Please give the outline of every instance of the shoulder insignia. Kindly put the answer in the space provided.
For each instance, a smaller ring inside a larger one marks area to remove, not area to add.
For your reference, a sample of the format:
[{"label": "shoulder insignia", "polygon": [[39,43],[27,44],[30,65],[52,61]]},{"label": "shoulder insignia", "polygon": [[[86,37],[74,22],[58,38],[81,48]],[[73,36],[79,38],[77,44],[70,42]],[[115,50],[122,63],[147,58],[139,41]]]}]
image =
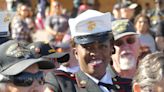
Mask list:
[{"label": "shoulder insignia", "polygon": [[72,73],[65,72],[60,70],[56,70],[54,71],[56,76],[61,76],[66,77],[72,80],[76,80],[74,74]]},{"label": "shoulder insignia", "polygon": [[81,85],[86,85],[86,81],[82,80],[80,82]]},{"label": "shoulder insignia", "polygon": [[85,88],[87,83],[85,80],[81,80],[76,77],[76,82],[79,88],[80,87],[81,88]]}]

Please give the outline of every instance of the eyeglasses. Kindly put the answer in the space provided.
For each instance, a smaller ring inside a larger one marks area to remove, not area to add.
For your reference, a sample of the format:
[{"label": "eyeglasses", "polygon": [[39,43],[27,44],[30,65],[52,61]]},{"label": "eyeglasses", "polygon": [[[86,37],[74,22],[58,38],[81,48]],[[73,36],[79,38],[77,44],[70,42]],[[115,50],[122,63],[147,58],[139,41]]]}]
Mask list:
[{"label": "eyeglasses", "polygon": [[117,40],[115,43],[116,46],[121,46],[125,44],[125,42],[126,41],[127,44],[134,44],[136,41],[137,40],[133,37],[129,37],[125,39],[125,41],[122,40]]},{"label": "eyeglasses", "polygon": [[143,23],[148,24],[148,21],[144,20],[146,21],[138,21],[139,23]]},{"label": "eyeglasses", "polygon": [[31,11],[28,9],[20,9],[23,11]]},{"label": "eyeglasses", "polygon": [[12,82],[14,85],[19,86],[27,87],[32,85],[35,80],[37,80],[39,84],[43,85],[44,83],[45,82],[43,76],[44,78],[44,73],[41,71],[40,71],[36,73],[35,74],[27,72],[23,72],[17,75],[11,76],[8,77],[10,78],[6,78],[9,80],[3,80],[3,82]]}]

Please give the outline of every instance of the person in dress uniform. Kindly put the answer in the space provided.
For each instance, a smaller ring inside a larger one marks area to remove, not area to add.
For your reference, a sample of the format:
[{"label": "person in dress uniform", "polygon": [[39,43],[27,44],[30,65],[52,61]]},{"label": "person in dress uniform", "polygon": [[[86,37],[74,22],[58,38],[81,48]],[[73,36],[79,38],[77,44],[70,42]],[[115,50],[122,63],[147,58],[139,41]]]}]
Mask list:
[{"label": "person in dress uniform", "polygon": [[114,38],[111,29],[111,25],[112,17],[111,13],[107,12],[108,13],[104,13],[94,10],[87,10],[75,18],[69,19],[69,24],[71,32],[72,42],[72,50],[79,64],[80,68],[80,70],[76,73],[75,74],[58,70],[48,73],[45,78],[46,83],[44,92],[129,92],[131,91],[129,85],[126,85],[127,81],[119,77],[114,77],[112,76],[110,71],[108,71],[107,67],[112,61],[111,56],[114,50]]}]

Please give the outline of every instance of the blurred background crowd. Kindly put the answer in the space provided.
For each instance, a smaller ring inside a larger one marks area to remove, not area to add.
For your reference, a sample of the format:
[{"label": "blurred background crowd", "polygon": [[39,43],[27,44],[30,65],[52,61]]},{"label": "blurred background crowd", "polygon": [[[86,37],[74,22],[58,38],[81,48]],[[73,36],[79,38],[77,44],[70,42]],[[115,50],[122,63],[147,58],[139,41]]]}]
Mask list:
[{"label": "blurred background crowd", "polygon": [[93,9],[98,10],[104,12],[111,12],[114,16],[113,20],[123,18],[127,18],[134,23],[137,33],[139,33],[143,51],[149,50],[152,52],[163,49],[163,47],[161,43],[161,37],[159,37],[162,33],[156,31],[160,29],[160,27],[156,24],[162,24],[161,21],[163,20],[164,10],[163,0],[72,0],[68,1],[64,0],[33,0],[35,1],[29,0],[1,0],[0,2],[1,6],[0,9],[3,10],[15,12],[15,16],[14,17],[11,21],[9,27],[10,37],[11,39],[24,40],[29,42],[42,41],[51,42],[56,46],[61,46],[65,48],[69,47],[70,31],[69,33],[68,19],[76,17],[79,14],[83,12],[88,9]]},{"label": "blurred background crowd", "polygon": [[[160,50],[164,50],[164,31],[163,27],[164,11],[164,1],[162,0],[69,0],[71,1],[63,0],[1,0],[0,2],[1,10],[4,11],[15,12],[14,16],[11,20],[8,27],[9,31],[9,33],[5,38],[2,34],[0,39],[1,43],[2,43],[9,39],[15,39],[19,41],[25,41],[29,43],[41,41],[51,44],[52,47],[56,49],[57,52],[66,52],[70,51],[70,39],[71,39],[69,26],[68,24],[68,20],[69,18],[73,18],[80,14],[81,13],[89,9],[93,9],[98,10],[104,12],[112,12],[113,16],[113,20],[121,19],[124,18],[128,19],[133,23],[137,33],[139,34],[139,38],[141,43],[140,51],[141,53],[140,58],[143,58],[146,54]],[[75,62],[72,64],[76,66]],[[71,57],[73,56],[70,53]],[[76,60],[71,60],[71,61],[75,61]]]},{"label": "blurred background crowd", "polygon": [[[141,42],[143,45],[143,49],[148,47],[153,52],[157,49],[161,49],[162,45],[157,46],[159,45],[157,44],[161,44],[157,38],[155,43],[155,38],[156,36],[154,32],[155,32],[159,29],[156,25],[161,21],[163,20],[164,7],[163,2],[162,0],[131,0],[133,1],[125,0],[73,0],[69,1],[69,2],[65,0],[36,0],[32,1],[28,0],[0,0],[1,4],[2,4],[1,8],[2,10],[13,11],[15,12],[15,16],[12,20],[9,27],[10,35],[11,39],[25,40],[29,42],[40,41],[42,40],[48,42],[55,42],[52,44],[59,45],[66,42],[66,43],[64,47],[67,47],[67,43],[70,37],[69,28],[67,21],[70,17],[74,17],[88,9],[94,9],[99,10],[103,12],[105,12],[109,11],[113,13],[115,19],[123,18],[127,18],[131,20],[134,24],[138,33],[142,35],[140,35]],[[24,30],[22,31],[20,33],[20,30]],[[149,39],[144,39],[147,38]]]},{"label": "blurred background crowd", "polygon": [[[58,57],[53,57],[49,56],[52,61],[59,61],[57,62],[53,62],[58,70],[62,70],[66,72],[70,72],[73,73],[78,71],[79,69],[78,63],[74,56],[72,52],[71,41],[71,36],[70,29],[68,23],[69,18],[74,18],[88,9],[92,9],[97,10],[103,12],[111,12],[113,16],[112,17],[112,21],[115,21],[119,19],[127,19],[132,22],[139,39],[140,45],[139,51],[140,55],[139,56],[139,60],[146,56],[147,54],[152,53],[158,51],[164,51],[164,0],[0,0],[0,13],[5,11],[9,12],[13,12],[14,14],[8,25],[8,31],[6,36],[0,32],[0,44],[1,44],[11,39],[27,42],[29,44],[27,47],[36,53],[36,57],[41,57],[48,54],[45,53],[47,50],[49,55],[51,51],[52,52],[68,52],[70,55],[66,54],[61,55],[62,58],[58,58],[60,55],[57,55]],[[135,42],[134,41],[125,39],[129,45]],[[119,55],[116,48],[113,52]],[[116,45],[121,47],[121,43],[117,43]],[[118,28],[123,28],[119,26]]]},{"label": "blurred background crowd", "polygon": [[[70,38],[71,40],[70,32],[68,24],[68,19],[76,17],[79,14],[89,9],[93,9],[98,10],[104,12],[108,12],[106,11],[112,12],[113,16],[113,20],[121,19],[122,18],[126,18],[130,20],[134,25],[136,29],[136,31],[139,35],[139,37],[141,44],[140,51],[141,53],[140,58],[144,57],[147,53],[154,52],[158,50],[164,50],[163,24],[164,14],[164,5],[163,0],[69,0],[71,1],[63,0],[1,0],[0,2],[1,10],[10,11],[15,13],[15,14],[10,23],[8,27],[9,31],[9,35],[6,37],[2,37],[1,35],[1,40],[0,38],[1,43],[9,39],[14,39],[22,41],[26,41],[30,43],[34,42],[43,41],[50,44],[54,48],[59,52],[66,52],[70,51]],[[76,61],[73,56],[71,52],[70,54],[72,58],[70,61],[74,62],[69,66],[75,66],[78,64],[74,61]]]}]

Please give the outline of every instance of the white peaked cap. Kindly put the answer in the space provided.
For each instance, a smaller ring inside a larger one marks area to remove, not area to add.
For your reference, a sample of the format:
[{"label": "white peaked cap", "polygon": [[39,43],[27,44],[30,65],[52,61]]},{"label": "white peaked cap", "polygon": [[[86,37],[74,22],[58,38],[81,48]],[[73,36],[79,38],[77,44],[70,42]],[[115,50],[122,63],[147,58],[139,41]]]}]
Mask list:
[{"label": "white peaked cap", "polygon": [[98,33],[107,32],[111,31],[111,26],[112,16],[110,12],[104,13],[100,12],[96,10],[88,10],[84,12],[79,15],[75,18],[70,18],[69,20],[69,24],[72,38],[78,36],[92,35]]}]

